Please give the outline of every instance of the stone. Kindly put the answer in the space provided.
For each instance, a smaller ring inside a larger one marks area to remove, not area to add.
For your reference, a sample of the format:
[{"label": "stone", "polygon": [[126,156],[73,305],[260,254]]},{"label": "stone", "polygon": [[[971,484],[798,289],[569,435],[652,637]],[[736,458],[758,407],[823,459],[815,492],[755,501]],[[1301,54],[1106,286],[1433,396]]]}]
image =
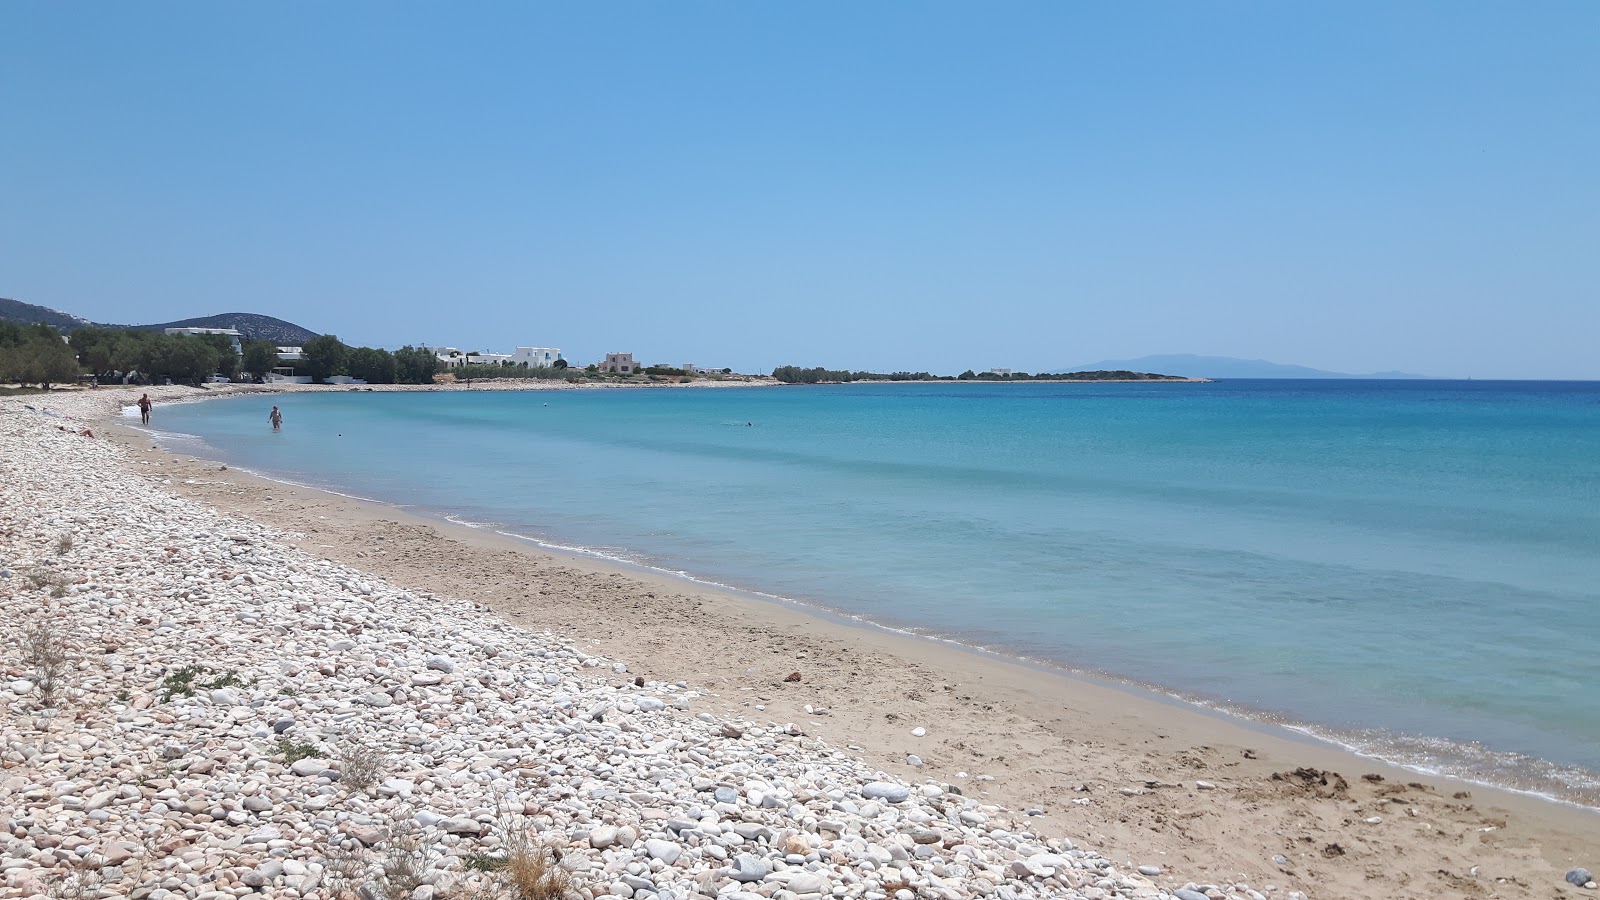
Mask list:
[{"label": "stone", "polygon": [[862,796],[869,799],[883,800],[892,803],[899,803],[904,801],[910,796],[910,790],[907,786],[890,782],[883,782],[879,781],[866,783],[861,789]]},{"label": "stone", "polygon": [[1566,882],[1575,886],[1584,887],[1590,882],[1595,880],[1590,871],[1585,868],[1576,868],[1566,873],[1565,878]]},{"label": "stone", "polygon": [[107,790],[95,794],[85,801],[82,808],[85,811],[91,811],[98,810],[110,805],[116,798],[118,792]]},{"label": "stone", "polygon": [[450,674],[456,672],[456,665],[450,658],[440,655],[434,655],[428,657],[425,662],[426,668],[446,674]]},{"label": "stone", "polygon": [[1162,870],[1159,866],[1151,865],[1140,865],[1137,870],[1140,874],[1149,877],[1159,876]]},{"label": "stone", "polygon": [[1180,888],[1172,891],[1172,896],[1178,900],[1211,900],[1206,894],[1199,891],[1186,888]]},{"label": "stone", "polygon": [[589,832],[588,839],[590,846],[595,849],[606,849],[612,846],[617,842],[618,830],[615,826],[603,825],[593,829]]},{"label": "stone", "polygon": [[301,777],[310,777],[319,775],[328,770],[331,765],[330,761],[316,758],[303,758],[296,761],[289,766],[292,773]]},{"label": "stone", "polygon": [[790,879],[786,885],[787,889],[797,894],[822,894],[831,892],[832,886],[828,880],[814,873],[803,872]]},{"label": "stone", "polygon": [[682,853],[683,848],[679,845],[669,841],[658,839],[650,839],[645,842],[647,853],[651,858],[658,859],[670,866],[678,860]]},{"label": "stone", "polygon": [[743,883],[757,882],[763,880],[773,872],[773,863],[760,857],[745,853],[741,853],[735,857],[734,864],[729,871],[729,876],[734,880]]},{"label": "stone", "polygon": [[475,820],[462,817],[444,818],[438,825],[441,830],[451,834],[476,836],[483,832],[483,826]]}]

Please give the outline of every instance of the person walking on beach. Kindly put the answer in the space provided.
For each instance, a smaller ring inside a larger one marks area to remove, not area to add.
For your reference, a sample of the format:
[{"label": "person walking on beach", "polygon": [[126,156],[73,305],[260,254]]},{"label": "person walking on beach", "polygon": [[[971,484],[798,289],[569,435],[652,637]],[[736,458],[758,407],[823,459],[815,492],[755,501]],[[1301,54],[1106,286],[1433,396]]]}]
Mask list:
[{"label": "person walking on beach", "polygon": [[278,406],[274,405],[269,416],[269,420],[271,423],[273,432],[280,431],[283,418]]},{"label": "person walking on beach", "polygon": [[151,411],[153,405],[147,393],[142,395],[137,404],[140,411],[142,424],[147,426],[149,424]]}]

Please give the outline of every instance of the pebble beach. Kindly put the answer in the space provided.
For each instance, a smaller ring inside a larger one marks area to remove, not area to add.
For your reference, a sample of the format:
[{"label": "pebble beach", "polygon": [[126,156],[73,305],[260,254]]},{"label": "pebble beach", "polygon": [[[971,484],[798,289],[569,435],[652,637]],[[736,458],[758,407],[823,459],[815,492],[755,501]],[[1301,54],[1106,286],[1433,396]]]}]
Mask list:
[{"label": "pebble beach", "polygon": [[[406,592],[355,570],[287,548],[273,531],[170,495],[148,480],[115,477],[117,447],[81,434],[86,425],[31,411],[12,401],[0,439],[7,604],[33,657],[7,660],[1,793],[5,895],[178,898],[387,896],[384,865],[396,852],[417,854],[417,871],[404,896],[422,900],[494,889],[493,861],[526,836],[557,855],[576,896],[777,898],[1160,897],[1146,879],[1117,870],[1091,849],[1031,832],[1021,817],[935,783],[907,784],[807,736],[792,723],[727,720],[698,710],[693,685],[635,679],[624,662],[585,654],[566,636],[508,628],[468,601]],[[351,780],[358,763],[377,771]]]},{"label": "pebble beach", "polygon": [[[1229,755],[1254,762],[1133,778],[1106,746],[1051,764],[1073,772],[1083,797],[1003,788],[899,752],[892,766],[867,731],[846,727],[858,745],[829,732],[885,710],[836,691],[826,705],[733,707],[701,680],[708,662],[634,642],[647,664],[629,656],[626,634],[598,648],[582,623],[538,628],[474,599],[473,579],[495,577],[467,548],[453,549],[457,590],[388,578],[333,551],[310,552],[306,530],[235,513],[199,498],[223,476],[136,467],[128,443],[108,440],[101,422],[138,393],[111,389],[0,399],[0,587],[13,621],[0,680],[0,896],[221,900],[234,897],[375,898],[532,897],[512,880],[524,863],[538,869],[543,896],[756,900],[1082,897],[1199,900],[1373,896],[1593,896],[1564,861],[1600,832],[1594,822],[1522,806],[1475,808],[1452,786],[1327,771],[1331,753],[1298,752],[1262,737],[1259,751],[1179,748],[1172,759]],[[1031,723],[1005,735],[980,715],[967,727],[1027,756]],[[1212,866],[1174,864],[1210,855],[1225,860],[1226,879]],[[1136,816],[1137,841],[1115,831]]]}]

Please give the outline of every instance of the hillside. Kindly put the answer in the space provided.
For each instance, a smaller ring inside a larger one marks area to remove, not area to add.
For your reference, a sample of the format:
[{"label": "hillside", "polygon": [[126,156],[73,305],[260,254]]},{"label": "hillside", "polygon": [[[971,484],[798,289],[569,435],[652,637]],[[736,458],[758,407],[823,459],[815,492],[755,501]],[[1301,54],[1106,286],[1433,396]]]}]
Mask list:
[{"label": "hillside", "polygon": [[57,310],[6,298],[0,298],[0,320],[10,321],[27,324],[40,323],[67,330],[95,323]]},{"label": "hillside", "polygon": [[267,315],[237,312],[185,319],[171,322],[141,325],[129,325],[98,323],[64,312],[7,298],[0,298],[0,319],[22,323],[41,323],[66,331],[88,326],[121,329],[159,330],[171,327],[231,328],[239,331],[246,340],[266,340],[282,345],[298,345],[318,336],[315,332],[293,323]]},{"label": "hillside", "polygon": [[1130,360],[1109,360],[1076,367],[1080,369],[1129,369],[1137,371],[1160,371],[1188,377],[1219,379],[1420,379],[1429,376],[1394,371],[1363,374],[1341,373],[1296,365],[1275,363],[1269,361],[1184,354],[1146,356]]},{"label": "hillside", "polygon": [[172,327],[228,328],[237,330],[248,340],[266,340],[282,345],[298,345],[317,337],[318,333],[287,321],[270,316],[252,313],[234,312],[209,316],[192,318],[158,324],[134,326],[143,329],[157,330]]}]

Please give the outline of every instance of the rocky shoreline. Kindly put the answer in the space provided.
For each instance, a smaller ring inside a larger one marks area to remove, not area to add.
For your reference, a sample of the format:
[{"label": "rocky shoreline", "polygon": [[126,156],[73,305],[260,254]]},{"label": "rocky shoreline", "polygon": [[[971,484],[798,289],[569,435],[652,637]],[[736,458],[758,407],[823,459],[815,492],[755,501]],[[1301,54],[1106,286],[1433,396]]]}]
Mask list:
[{"label": "rocky shoreline", "polygon": [[[587,654],[567,635],[527,632],[495,620],[474,603],[404,590],[289,546],[280,533],[172,495],[156,479],[124,475],[121,447],[83,433],[90,423],[32,409],[27,397],[0,402],[0,528],[6,548],[0,578],[20,640],[8,651],[0,691],[0,825],[4,897],[65,896],[208,900],[253,895],[303,898],[513,896],[511,862],[540,868],[547,895],[786,900],[958,898],[1264,896],[1245,886],[1197,886],[1171,893],[1071,842],[1031,833],[1026,816],[967,797],[951,784],[901,782],[783,722],[730,719],[699,710],[694,685],[631,677],[625,663]],[[92,417],[100,400],[88,394],[49,404]]]}]

